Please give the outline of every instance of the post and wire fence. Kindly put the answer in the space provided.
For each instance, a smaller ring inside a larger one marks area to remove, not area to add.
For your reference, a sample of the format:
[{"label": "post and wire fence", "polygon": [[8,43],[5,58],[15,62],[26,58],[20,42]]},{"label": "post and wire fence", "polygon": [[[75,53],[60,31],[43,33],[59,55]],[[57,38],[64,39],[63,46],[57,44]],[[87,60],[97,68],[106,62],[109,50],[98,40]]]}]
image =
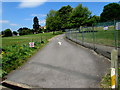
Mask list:
[{"label": "post and wire fence", "polygon": [[[115,20],[117,21],[113,20],[115,21],[107,22],[98,23],[90,27],[86,26],[88,27],[83,27],[81,26],[80,28],[70,29],[66,29],[66,38],[67,38],[85,47],[92,49],[98,53],[103,55],[108,58],[111,59],[111,81],[112,82],[111,85],[112,88],[118,88],[118,77],[120,74],[118,76],[118,61],[120,64],[120,51],[119,53],[120,49],[120,20]],[[115,73],[115,77],[113,76],[112,75],[114,73]]]}]

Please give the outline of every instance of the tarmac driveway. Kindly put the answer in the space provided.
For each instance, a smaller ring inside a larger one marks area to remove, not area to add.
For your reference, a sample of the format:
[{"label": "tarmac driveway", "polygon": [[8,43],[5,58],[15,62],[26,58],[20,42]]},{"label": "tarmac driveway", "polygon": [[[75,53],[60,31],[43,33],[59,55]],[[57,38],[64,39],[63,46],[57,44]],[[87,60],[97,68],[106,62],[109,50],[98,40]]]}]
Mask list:
[{"label": "tarmac driveway", "polygon": [[79,45],[75,44],[68,40],[66,40],[64,39],[64,35],[60,35],[51,39],[51,40],[47,45],[47,46],[42,49],[43,50],[38,51],[38,53],[32,57],[30,59],[27,63],[17,70],[11,73],[7,76],[7,80],[9,80],[15,82],[29,85],[34,87],[47,88],[97,88],[99,87],[99,83],[102,77],[110,66],[110,62],[108,60],[103,57],[98,55],[94,52]]}]

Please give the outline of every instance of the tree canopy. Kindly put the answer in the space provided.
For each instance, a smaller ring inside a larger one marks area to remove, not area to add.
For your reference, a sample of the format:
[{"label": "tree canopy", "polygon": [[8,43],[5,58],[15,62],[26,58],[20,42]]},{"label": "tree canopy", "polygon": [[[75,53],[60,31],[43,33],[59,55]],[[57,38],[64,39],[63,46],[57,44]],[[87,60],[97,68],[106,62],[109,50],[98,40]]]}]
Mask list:
[{"label": "tree canopy", "polygon": [[70,17],[70,21],[69,19],[70,22],[69,23],[70,27],[75,28],[77,28],[81,26],[86,25],[86,21],[87,21],[91,14],[91,13],[88,9],[87,7],[83,7],[82,4],[79,4],[78,6],[73,9],[71,14]]},{"label": "tree canopy", "polygon": [[53,31],[57,30],[57,25],[58,27],[57,22],[57,21],[55,17],[56,13],[56,11],[54,10],[50,10],[48,14],[47,13],[46,22],[46,28],[49,30],[55,32]]},{"label": "tree canopy", "polygon": [[103,12],[101,13],[100,18],[102,22],[109,21],[111,21],[115,19],[118,20],[120,20],[120,4],[116,3],[111,3],[109,4],[104,6]]},{"label": "tree canopy", "polygon": [[31,33],[32,33],[34,32],[30,29],[26,27],[22,27],[24,28],[19,28],[18,31],[20,35],[27,35]]},{"label": "tree canopy", "polygon": [[39,26],[39,21],[37,17],[34,17],[33,21],[34,25],[33,23],[33,28],[35,33],[38,33],[40,25]]},{"label": "tree canopy", "polygon": [[10,29],[6,29],[6,30],[2,32],[3,36],[6,37],[12,36],[12,31]]},{"label": "tree canopy", "polygon": [[79,4],[77,7],[73,8],[69,5],[61,7],[58,11],[52,10],[51,9],[47,15],[46,20],[46,28],[51,31],[62,30],[64,31],[66,28],[77,28],[81,26],[82,25],[86,25],[88,22],[87,21],[89,18],[91,14],[91,13],[88,9],[87,7],[83,7],[82,4]]},{"label": "tree canopy", "polygon": [[16,35],[18,34],[17,31],[13,31],[13,34]]},{"label": "tree canopy", "polygon": [[51,10],[48,14],[46,20],[46,26],[47,30],[53,31],[58,30],[62,30],[70,28],[79,28],[81,26],[91,26],[99,22],[103,22],[116,20],[120,20],[120,4],[118,3],[111,3],[109,4],[104,6],[103,12],[99,15],[101,16],[92,15],[92,12],[90,11],[89,10],[87,7],[83,7],[82,4],[80,4],[74,8],[73,8],[69,5],[61,7],[59,10],[55,11],[56,10]]},{"label": "tree canopy", "polygon": [[69,19],[71,13],[73,9],[72,7],[68,5],[69,6],[64,6],[59,9],[56,14],[56,15],[58,18],[58,20],[61,26],[60,26],[62,30],[68,28],[69,27],[67,21],[68,23]]}]

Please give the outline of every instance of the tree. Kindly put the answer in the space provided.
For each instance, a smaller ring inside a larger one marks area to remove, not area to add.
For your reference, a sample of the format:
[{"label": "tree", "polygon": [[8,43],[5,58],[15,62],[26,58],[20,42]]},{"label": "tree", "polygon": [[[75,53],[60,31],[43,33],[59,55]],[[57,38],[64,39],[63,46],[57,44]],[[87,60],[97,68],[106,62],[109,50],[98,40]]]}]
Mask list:
[{"label": "tree", "polygon": [[94,24],[98,23],[100,20],[100,16],[92,15],[94,16],[91,16],[86,22],[87,27],[88,26],[92,26]]},{"label": "tree", "polygon": [[7,37],[12,36],[12,31],[10,29],[6,29],[4,32],[4,36]]},{"label": "tree", "polygon": [[109,4],[104,6],[103,12],[101,13],[100,18],[102,22],[111,21],[115,19],[118,20],[120,20],[120,4],[116,3],[111,3]]},{"label": "tree", "polygon": [[79,4],[78,6],[73,9],[69,19],[69,22],[68,22],[70,26],[69,27],[73,28],[77,28],[81,26],[86,25],[86,21],[87,21],[91,14],[91,13],[88,9],[87,7],[83,7],[82,4]]},{"label": "tree", "polygon": [[36,17],[34,17],[33,21],[34,25],[33,23],[33,28],[35,33],[38,33],[39,27],[40,27],[38,18]]},{"label": "tree", "polygon": [[12,32],[14,33],[12,34],[17,35],[17,32],[15,31]]},{"label": "tree", "polygon": [[19,28],[18,31],[20,35],[27,35],[33,33],[33,30],[30,29],[26,27],[22,27],[24,28]]},{"label": "tree", "polygon": [[1,31],[1,35],[5,36],[4,35],[4,31]]},{"label": "tree", "polygon": [[59,21],[61,25],[61,29],[63,30],[67,28],[68,28],[68,24],[67,23],[68,21],[73,8],[72,7],[68,5],[69,6],[64,6],[59,9],[56,14],[56,17],[59,17],[58,20]]},{"label": "tree", "polygon": [[51,11],[47,14],[46,21],[46,26],[47,30],[53,31],[54,32],[58,30],[65,30],[67,28],[77,28],[81,26],[82,25],[86,25],[88,23],[88,19],[90,18],[91,13],[88,9],[88,8],[82,6],[82,4],[80,4],[75,8],[73,9],[72,7],[68,5],[69,6],[65,6],[61,7],[58,11],[53,10],[49,10]]},{"label": "tree", "polygon": [[53,31],[53,35],[55,31],[58,30],[60,24],[59,24],[57,20],[59,20],[56,18],[59,18],[54,15],[56,15],[56,11],[54,10],[50,10],[48,14],[47,13],[46,22],[46,28],[51,31]]}]

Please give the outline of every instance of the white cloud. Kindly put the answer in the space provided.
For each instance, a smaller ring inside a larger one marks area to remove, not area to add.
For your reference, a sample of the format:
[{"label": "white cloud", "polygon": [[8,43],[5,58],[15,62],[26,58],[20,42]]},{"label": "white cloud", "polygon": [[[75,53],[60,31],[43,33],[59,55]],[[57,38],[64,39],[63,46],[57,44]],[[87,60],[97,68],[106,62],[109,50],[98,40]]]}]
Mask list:
[{"label": "white cloud", "polygon": [[45,18],[44,20],[40,20],[39,23],[40,24],[45,24],[46,22]]},{"label": "white cloud", "polygon": [[35,16],[42,17],[46,17],[48,15],[44,14],[31,14],[31,16]]},{"label": "white cloud", "polygon": [[0,20],[0,24],[7,24],[11,26],[18,26],[18,24],[14,24],[7,20]]},{"label": "white cloud", "polygon": [[4,24],[3,23],[5,24],[10,22],[7,20],[0,20],[0,23]]},{"label": "white cloud", "polygon": [[31,8],[39,6],[45,3],[47,0],[21,0],[21,2],[19,6],[21,8]]},{"label": "white cloud", "polygon": [[18,24],[9,24],[12,26],[18,26]]}]

